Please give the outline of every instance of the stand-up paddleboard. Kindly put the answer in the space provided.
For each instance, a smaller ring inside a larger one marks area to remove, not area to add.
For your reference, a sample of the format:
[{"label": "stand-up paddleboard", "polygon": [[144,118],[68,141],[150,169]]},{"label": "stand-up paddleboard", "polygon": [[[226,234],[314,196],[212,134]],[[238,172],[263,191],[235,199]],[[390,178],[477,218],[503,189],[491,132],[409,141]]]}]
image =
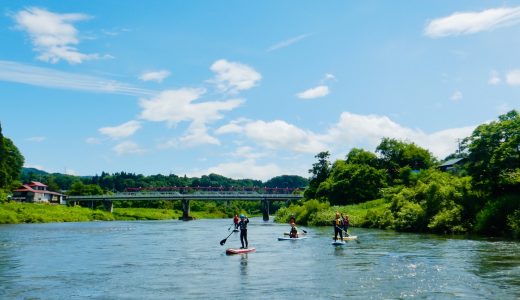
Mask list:
[{"label": "stand-up paddleboard", "polygon": [[[355,240],[359,237],[357,236],[349,235],[351,236],[345,237],[347,236],[343,236],[343,241],[348,241]],[[340,240],[340,239],[339,235],[337,239]]]},{"label": "stand-up paddleboard", "polygon": [[[304,232],[298,232],[299,237],[300,236],[305,235],[307,234]],[[284,232],[285,237],[286,236],[289,236],[291,234],[288,232]]]},{"label": "stand-up paddleboard", "polygon": [[256,251],[256,248],[252,247],[253,248],[240,249],[236,249],[232,248],[226,249],[226,254],[239,254],[248,253]]},{"label": "stand-up paddleboard", "polygon": [[289,240],[302,240],[307,238],[308,237],[304,237],[300,236],[300,237],[293,238],[287,237],[278,237],[279,242],[280,241]]},{"label": "stand-up paddleboard", "polygon": [[239,232],[239,230],[238,229],[234,229],[233,232]]},{"label": "stand-up paddleboard", "polygon": [[343,241],[339,241],[339,240],[337,241],[333,241],[331,244],[335,246],[341,246],[346,244],[347,243]]}]

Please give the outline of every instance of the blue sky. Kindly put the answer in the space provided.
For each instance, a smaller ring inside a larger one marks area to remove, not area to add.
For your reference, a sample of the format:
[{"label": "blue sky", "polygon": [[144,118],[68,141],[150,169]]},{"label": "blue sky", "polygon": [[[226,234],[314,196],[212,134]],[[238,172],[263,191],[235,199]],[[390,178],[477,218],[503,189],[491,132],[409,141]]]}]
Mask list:
[{"label": "blue sky", "polygon": [[374,151],[383,136],[415,142],[441,159],[456,149],[458,139],[468,136],[475,126],[495,119],[500,114],[520,107],[520,1],[290,1],[2,1],[0,21],[0,120],[5,136],[11,138],[24,155],[26,166],[53,172],[86,175],[123,171],[144,174],[171,174],[194,176],[215,173],[234,178],[268,179],[281,174],[296,174],[306,177],[317,152],[329,150],[333,159],[343,158],[354,146]]}]

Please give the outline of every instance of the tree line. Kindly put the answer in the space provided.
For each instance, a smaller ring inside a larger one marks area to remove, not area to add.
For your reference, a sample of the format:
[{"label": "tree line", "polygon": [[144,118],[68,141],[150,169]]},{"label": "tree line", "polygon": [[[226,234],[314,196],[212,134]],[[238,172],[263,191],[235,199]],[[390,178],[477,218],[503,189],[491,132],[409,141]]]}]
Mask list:
[{"label": "tree line", "polygon": [[330,163],[330,152],[322,152],[314,156],[317,160],[309,171],[311,175],[309,185],[304,194],[307,200],[315,199],[321,202],[328,202],[332,205],[343,205],[361,203],[376,199],[384,199],[388,209],[369,211],[361,226],[396,229],[401,231],[438,232],[450,232],[461,233],[474,232],[493,235],[500,234],[512,234],[520,237],[520,115],[515,109],[505,114],[499,116],[497,120],[478,126],[469,137],[463,139],[458,150],[443,160],[454,159],[460,164],[449,171],[440,171],[440,163],[429,151],[412,143],[384,137],[374,153],[361,149],[354,148],[343,158]]}]

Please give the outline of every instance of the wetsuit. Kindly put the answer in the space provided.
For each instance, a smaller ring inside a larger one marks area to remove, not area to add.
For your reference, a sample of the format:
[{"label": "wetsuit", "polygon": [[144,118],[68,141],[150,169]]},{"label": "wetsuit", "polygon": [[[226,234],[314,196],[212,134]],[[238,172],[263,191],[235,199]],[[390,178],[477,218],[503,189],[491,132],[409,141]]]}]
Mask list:
[{"label": "wetsuit", "polygon": [[[238,226],[240,229],[240,239],[242,246],[242,248],[247,248],[248,248],[247,231],[247,225],[249,222],[248,218],[244,218],[238,222]],[[244,241],[245,243],[245,247],[244,246]]]}]

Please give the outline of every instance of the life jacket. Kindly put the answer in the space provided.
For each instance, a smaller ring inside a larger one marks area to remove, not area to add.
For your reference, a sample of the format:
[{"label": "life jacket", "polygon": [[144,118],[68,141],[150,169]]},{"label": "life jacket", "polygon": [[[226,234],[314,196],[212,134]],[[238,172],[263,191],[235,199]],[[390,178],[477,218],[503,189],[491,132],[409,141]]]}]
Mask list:
[{"label": "life jacket", "polygon": [[335,219],[335,225],[337,226],[341,226],[342,224],[342,220],[340,218],[336,218],[338,219]]},{"label": "life jacket", "polygon": [[345,217],[343,221],[343,225],[345,226],[349,226],[349,218],[347,217]]}]

